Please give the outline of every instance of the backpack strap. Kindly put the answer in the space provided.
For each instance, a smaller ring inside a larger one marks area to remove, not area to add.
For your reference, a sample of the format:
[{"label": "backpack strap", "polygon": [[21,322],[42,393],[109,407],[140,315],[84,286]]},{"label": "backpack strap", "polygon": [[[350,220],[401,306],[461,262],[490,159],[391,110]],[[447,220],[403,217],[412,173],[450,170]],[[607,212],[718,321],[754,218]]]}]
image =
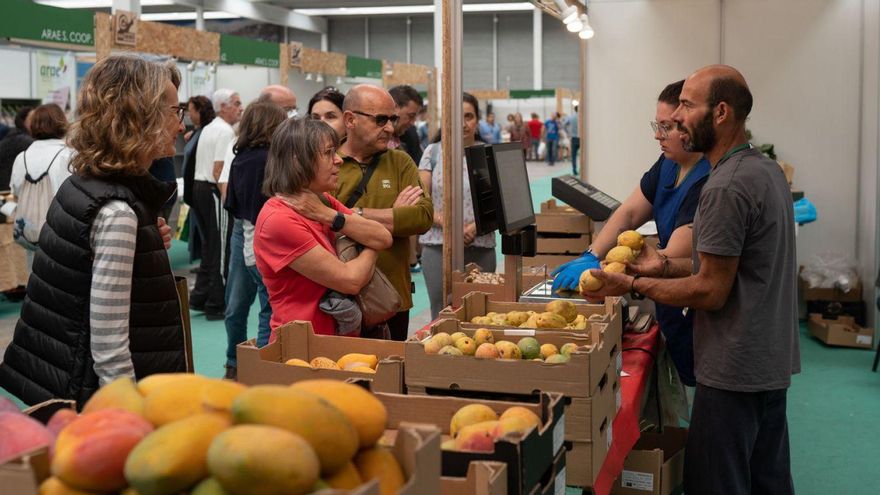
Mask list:
[{"label": "backpack strap", "polygon": [[376,154],[364,170],[362,179],[357,188],[344,204],[348,208],[352,208],[364,194],[368,183],[376,168],[380,159],[384,152]]},{"label": "backpack strap", "polygon": [[27,168],[26,155],[25,151],[23,155],[23,160],[26,174],[25,175],[25,179],[29,182],[35,184],[41,181],[50,171],[55,161],[60,154],[65,148],[63,145],[56,153],[53,157],[50,163],[45,172],[35,179],[31,178],[31,177]]}]

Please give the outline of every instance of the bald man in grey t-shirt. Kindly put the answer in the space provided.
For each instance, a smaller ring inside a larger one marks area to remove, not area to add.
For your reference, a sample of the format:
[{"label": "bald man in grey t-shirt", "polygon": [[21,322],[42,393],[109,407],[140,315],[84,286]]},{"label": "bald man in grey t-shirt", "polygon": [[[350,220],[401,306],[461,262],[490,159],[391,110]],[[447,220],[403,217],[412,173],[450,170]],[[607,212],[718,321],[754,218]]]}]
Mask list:
[{"label": "bald man in grey t-shirt", "polygon": [[694,352],[697,385],[685,457],[685,492],[689,494],[793,494],[786,413],[787,393],[792,374],[800,372],[796,308],[794,219],[791,193],[778,164],[751,147],[746,138],[745,123],[752,106],[752,96],[742,75],[730,66],[708,66],[696,72],[686,79],[673,119],[678,125],[687,151],[704,152],[713,169],[703,189],[693,225],[694,259],[664,259],[651,249],[645,249],[639,259],[628,267],[635,276],[592,271],[605,285],[598,291],[584,295],[590,299],[630,292],[637,297],[643,295],[661,303],[695,309]]}]

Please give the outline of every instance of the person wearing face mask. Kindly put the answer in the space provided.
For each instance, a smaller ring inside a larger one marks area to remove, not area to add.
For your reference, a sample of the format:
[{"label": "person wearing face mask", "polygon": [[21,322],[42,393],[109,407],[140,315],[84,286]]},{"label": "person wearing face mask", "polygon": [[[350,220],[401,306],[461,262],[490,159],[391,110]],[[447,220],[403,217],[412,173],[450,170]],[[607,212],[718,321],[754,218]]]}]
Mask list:
[{"label": "person wearing face mask", "polygon": [[[75,400],[79,410],[97,389],[121,377],[140,379],[155,373],[188,372],[180,304],[167,252],[171,242],[170,229],[157,213],[174,191],[174,186],[157,180],[147,173],[154,159],[175,154],[175,139],[182,130],[184,106],[178,104],[179,73],[174,65],[164,66],[132,55],[112,55],[96,63],[84,77],[78,97],[77,119],[70,130],[69,144],[75,151],[70,163],[73,174],[60,187],[48,212],[19,321],[0,368],[0,386],[30,405],[55,398]],[[125,119],[112,109],[128,108]]]},{"label": "person wearing face mask", "polygon": [[328,124],[336,133],[341,142],[346,137],[346,131],[342,119],[342,108],[345,96],[340,91],[333,87],[326,87],[314,95],[309,102],[307,113],[309,117],[316,120],[320,120]]},{"label": "person wearing face mask", "polygon": [[[371,280],[378,253],[392,245],[391,233],[381,223],[357,214],[330,195],[339,186],[342,158],[337,154],[338,136],[327,124],[314,119],[286,119],[274,133],[267,154],[263,194],[269,198],[260,210],[256,220],[253,246],[257,267],[267,288],[272,309],[270,343],[275,341],[277,328],[291,320],[311,321],[315,334],[335,335],[336,322],[333,316],[320,310],[320,300],[328,289],[344,294],[357,294]],[[335,248],[336,232],[345,235],[365,246],[357,257],[345,263],[337,258]]]},{"label": "person wearing face mask", "polygon": [[[420,237],[419,241],[422,245],[422,265],[431,307],[431,319],[436,319],[439,313],[448,303],[442,293],[443,262],[442,255],[443,231],[443,161],[441,137],[439,133],[426,149],[419,167],[420,179],[433,199],[434,216],[432,228]],[[495,272],[497,260],[494,233],[477,236],[466,160],[462,157],[460,165],[463,176],[464,259],[465,263],[476,263],[485,272]],[[463,117],[463,147],[471,146],[480,140],[477,131],[479,119],[479,109],[478,100],[471,94],[464,92],[462,113]]]},{"label": "person wearing face mask", "polygon": [[392,247],[379,253],[377,265],[399,293],[402,305],[399,313],[386,322],[393,340],[406,340],[409,324],[409,310],[412,306],[412,285],[409,263],[410,237],[426,232],[433,224],[433,207],[430,197],[424,193],[416,165],[407,153],[387,147],[394,134],[394,125],[399,119],[395,102],[389,93],[381,88],[365,84],[356,86],[347,93],[343,106],[343,120],[348,137],[338,150],[343,160],[339,174],[339,184],[334,197],[364,217],[381,223],[395,237]]},{"label": "person wearing face mask", "polygon": [[[651,125],[662,152],[656,163],[643,176],[640,184],[620,207],[616,210],[596,237],[588,250],[579,258],[562,265],[552,273],[556,276],[552,290],[577,290],[580,275],[584,270],[599,267],[599,262],[616,243],[618,234],[627,230],[635,229],[652,219],[656,222],[659,237],[658,254],[668,258],[689,257],[692,249],[692,225],[700,193],[711,168],[702,154],[685,150],[680,132],[670,116],[678,105],[684,81],[678,81],[667,86],[659,95],[655,118]],[[683,384],[690,387],[695,386],[693,347],[693,311],[683,314],[682,308],[656,302],[656,317],[666,341],[667,348]]]}]

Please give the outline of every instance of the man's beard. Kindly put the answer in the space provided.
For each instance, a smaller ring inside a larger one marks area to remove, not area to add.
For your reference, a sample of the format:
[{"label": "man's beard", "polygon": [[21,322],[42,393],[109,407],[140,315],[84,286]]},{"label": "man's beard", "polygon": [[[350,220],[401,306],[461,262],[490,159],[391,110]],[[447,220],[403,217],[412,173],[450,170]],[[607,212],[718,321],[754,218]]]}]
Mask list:
[{"label": "man's beard", "polygon": [[716,133],[712,124],[712,112],[707,112],[704,117],[697,124],[692,132],[688,130],[681,124],[678,125],[680,130],[689,138],[684,140],[683,145],[683,149],[688,152],[698,152],[707,153],[715,146],[717,139]]}]

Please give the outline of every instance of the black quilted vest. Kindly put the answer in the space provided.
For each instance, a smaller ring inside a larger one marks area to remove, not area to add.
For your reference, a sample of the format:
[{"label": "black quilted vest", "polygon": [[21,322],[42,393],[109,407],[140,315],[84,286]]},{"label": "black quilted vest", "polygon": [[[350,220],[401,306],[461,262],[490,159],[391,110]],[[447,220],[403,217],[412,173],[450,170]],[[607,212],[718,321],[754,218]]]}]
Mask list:
[{"label": "black quilted vest", "polygon": [[54,398],[75,399],[80,408],[99,386],[90,351],[89,307],[93,254],[90,245],[90,230],[94,219],[103,205],[112,200],[121,200],[131,206],[137,216],[138,226],[132,284],[129,335],[133,365],[138,379],[154,373],[186,371],[185,347],[179,300],[167,253],[157,227],[157,211],[173,193],[174,185],[160,182],[149,175],[134,177],[86,178],[73,175],[62,185],[52,203],[39,239],[40,250],[36,253],[24,303],[12,340],[0,365],[0,386],[30,405]]}]

